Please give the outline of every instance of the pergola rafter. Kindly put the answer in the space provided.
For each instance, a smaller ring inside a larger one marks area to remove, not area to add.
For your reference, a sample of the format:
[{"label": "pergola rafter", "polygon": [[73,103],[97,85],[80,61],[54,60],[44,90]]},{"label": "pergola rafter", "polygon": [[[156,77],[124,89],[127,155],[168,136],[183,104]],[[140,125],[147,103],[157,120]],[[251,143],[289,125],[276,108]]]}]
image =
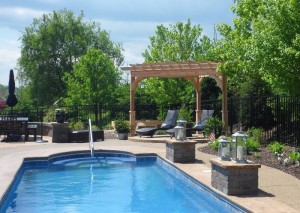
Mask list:
[{"label": "pergola rafter", "polygon": [[222,102],[222,120],[225,127],[226,132],[228,128],[228,121],[227,98],[227,80],[226,76],[222,74],[217,72],[217,68],[218,64],[217,62],[204,61],[202,62],[162,62],[154,63],[134,64],[130,64],[130,67],[122,67],[121,70],[129,70],[131,75],[130,100],[130,123],[133,127],[135,123],[135,115],[134,96],[135,90],[139,82],[145,79],[150,77],[167,78],[183,78],[189,80],[193,85],[195,89],[196,93],[196,121],[200,121],[201,109],[201,84],[204,77],[208,77],[212,78],[216,80],[218,86],[221,88],[223,97]]}]

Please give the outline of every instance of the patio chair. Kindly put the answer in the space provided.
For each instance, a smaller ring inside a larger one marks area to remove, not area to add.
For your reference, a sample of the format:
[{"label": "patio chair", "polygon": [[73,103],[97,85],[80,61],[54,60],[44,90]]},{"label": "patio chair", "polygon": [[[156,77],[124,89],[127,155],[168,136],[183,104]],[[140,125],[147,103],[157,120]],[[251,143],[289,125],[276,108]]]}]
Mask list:
[{"label": "patio chair", "polygon": [[[212,116],[214,112],[214,110],[202,110],[202,112],[200,116],[200,121],[192,128],[187,128],[186,131],[187,136],[190,135],[191,137],[192,132],[197,132],[195,131],[203,132],[204,128],[208,118]],[[172,139],[175,135],[175,129],[173,128],[166,131],[171,137]],[[189,133],[191,134],[188,134]]]},{"label": "patio chair", "polygon": [[143,136],[148,136],[153,137],[155,131],[160,130],[166,130],[174,128],[176,125],[176,123],[179,112],[178,110],[168,110],[167,115],[165,119],[163,124],[159,127],[147,127],[139,129],[136,130],[136,132],[140,137]]},{"label": "patio chair", "polygon": [[214,112],[214,110],[202,110],[200,118],[200,120],[194,127],[189,129],[189,130],[196,131],[203,131],[206,123],[208,119],[208,118],[212,116]]}]

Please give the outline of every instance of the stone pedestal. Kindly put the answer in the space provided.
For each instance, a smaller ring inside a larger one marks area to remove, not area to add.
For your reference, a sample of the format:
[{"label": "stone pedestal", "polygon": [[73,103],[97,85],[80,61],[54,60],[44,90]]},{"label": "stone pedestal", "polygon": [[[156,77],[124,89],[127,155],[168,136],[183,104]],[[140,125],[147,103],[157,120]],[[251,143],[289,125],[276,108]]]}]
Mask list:
[{"label": "stone pedestal", "polygon": [[52,136],[52,141],[53,143],[57,143],[68,142],[68,135],[69,131],[70,131],[68,127],[68,123],[51,123],[52,131],[52,135],[49,136]]},{"label": "stone pedestal", "polygon": [[168,141],[166,141],[166,158],[173,162],[182,163],[195,162],[195,144],[198,142],[192,141],[185,141],[181,142],[170,140]]},{"label": "stone pedestal", "polygon": [[222,161],[218,159],[210,159],[211,164],[212,168],[211,181],[212,186],[225,194],[230,195],[252,195],[257,194],[258,190],[258,170],[261,166],[260,164],[248,163],[238,163],[230,161]]}]

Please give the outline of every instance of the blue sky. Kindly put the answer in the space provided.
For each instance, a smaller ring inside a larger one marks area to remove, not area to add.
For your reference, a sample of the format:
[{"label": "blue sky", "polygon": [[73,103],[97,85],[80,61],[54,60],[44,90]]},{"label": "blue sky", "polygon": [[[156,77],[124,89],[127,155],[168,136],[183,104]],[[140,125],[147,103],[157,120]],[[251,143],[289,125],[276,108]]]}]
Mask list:
[{"label": "blue sky", "polygon": [[[82,10],[84,12],[86,20],[90,20],[100,22],[102,28],[110,32],[111,40],[123,44],[125,60],[124,65],[135,63],[142,63],[143,59],[141,53],[146,49],[149,44],[149,36],[155,35],[156,26],[162,24],[168,26],[179,21],[186,22],[189,17],[193,25],[200,24],[203,29],[203,34],[210,36],[212,39],[214,25],[222,23],[232,24],[233,15],[229,7],[233,4],[233,0],[0,0],[0,84],[8,85],[9,70],[16,67],[17,60],[20,55],[20,42],[21,32],[32,23],[33,18],[39,18],[45,13],[50,13],[54,10],[60,10],[65,8],[71,10],[78,16]],[[14,74],[17,75],[17,69]],[[19,81],[16,81],[17,86]]]}]

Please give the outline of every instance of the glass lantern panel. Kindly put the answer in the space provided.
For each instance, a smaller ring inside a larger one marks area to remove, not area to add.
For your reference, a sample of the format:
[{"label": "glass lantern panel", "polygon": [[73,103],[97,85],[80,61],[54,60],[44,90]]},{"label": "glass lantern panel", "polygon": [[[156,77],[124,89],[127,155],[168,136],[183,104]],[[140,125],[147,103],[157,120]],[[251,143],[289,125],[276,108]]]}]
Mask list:
[{"label": "glass lantern panel", "polygon": [[246,157],[246,135],[242,132],[238,132],[234,134],[233,133],[232,154],[232,159],[236,161],[245,161]]},{"label": "glass lantern panel", "polygon": [[177,127],[175,130],[175,136],[176,140],[181,141],[185,140],[184,139],[184,128],[182,127]]},{"label": "glass lantern panel", "polygon": [[230,141],[225,139],[221,139],[219,140],[218,155],[221,160],[230,160]]}]

